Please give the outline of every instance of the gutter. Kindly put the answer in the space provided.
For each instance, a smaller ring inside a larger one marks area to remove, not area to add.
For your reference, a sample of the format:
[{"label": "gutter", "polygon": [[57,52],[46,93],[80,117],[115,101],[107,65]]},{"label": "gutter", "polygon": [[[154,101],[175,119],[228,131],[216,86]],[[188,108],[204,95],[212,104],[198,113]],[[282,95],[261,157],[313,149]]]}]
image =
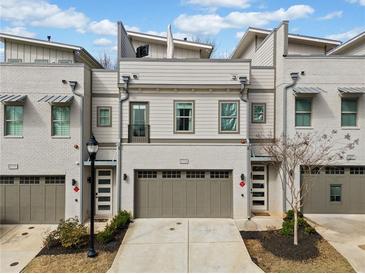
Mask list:
[{"label": "gutter", "polygon": [[84,180],[83,163],[84,147],[83,143],[84,131],[84,122],[83,118],[84,106],[84,95],[76,91],[77,83],[76,81],[69,81],[69,84],[71,88],[71,90],[73,94],[81,99],[80,114],[80,128],[81,126],[80,133],[80,157],[81,161],[79,165],[80,167],[80,222],[83,223],[83,186]]},{"label": "gutter", "polygon": [[247,152],[247,164],[246,168],[247,170],[246,178],[247,186],[247,214],[249,220],[251,217],[251,176],[250,178],[251,170],[251,166],[250,157],[251,159],[250,146],[251,148],[249,137],[249,111],[248,88],[247,83],[248,85],[247,77],[239,77],[240,85],[241,83],[240,90],[240,100],[246,103],[246,123],[247,147],[248,145]]},{"label": "gutter", "polygon": [[[299,73],[297,72],[292,72],[291,71],[290,76],[292,80],[292,83],[288,84],[289,85],[284,86],[283,93],[284,91],[283,98],[283,140],[286,144],[287,136],[287,93],[289,88],[293,88],[296,85],[299,78]],[[286,188],[287,180],[286,175],[284,175],[283,180],[284,178],[283,187],[283,211],[286,212]],[[287,174],[286,173],[286,165],[284,165],[284,174]]]}]

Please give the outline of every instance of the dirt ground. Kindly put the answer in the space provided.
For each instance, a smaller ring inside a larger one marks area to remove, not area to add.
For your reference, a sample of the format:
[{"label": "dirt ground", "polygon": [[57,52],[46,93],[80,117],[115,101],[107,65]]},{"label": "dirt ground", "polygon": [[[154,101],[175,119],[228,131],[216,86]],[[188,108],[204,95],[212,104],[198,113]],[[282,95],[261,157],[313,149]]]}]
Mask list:
[{"label": "dirt ground", "polygon": [[72,272],[91,272],[102,273],[108,271],[112,264],[116,254],[123,239],[126,231],[124,228],[116,237],[116,240],[106,245],[101,245],[96,242],[95,245],[95,249],[98,254],[96,258],[88,258],[86,254],[87,252],[87,245],[77,250],[66,250],[60,247],[49,249],[44,248],[40,252],[22,271],[28,273],[51,272],[57,273]]},{"label": "dirt ground", "polygon": [[299,242],[298,246],[293,246],[293,238],[281,235],[278,229],[270,231],[256,231],[252,232],[244,231],[241,232],[242,237],[252,259],[260,268],[266,272],[271,272],[292,273],[299,272],[326,273],[335,272],[339,273],[350,272],[355,272],[351,266],[344,257],[337,252],[332,246],[317,233],[307,235],[301,230],[299,234]]}]

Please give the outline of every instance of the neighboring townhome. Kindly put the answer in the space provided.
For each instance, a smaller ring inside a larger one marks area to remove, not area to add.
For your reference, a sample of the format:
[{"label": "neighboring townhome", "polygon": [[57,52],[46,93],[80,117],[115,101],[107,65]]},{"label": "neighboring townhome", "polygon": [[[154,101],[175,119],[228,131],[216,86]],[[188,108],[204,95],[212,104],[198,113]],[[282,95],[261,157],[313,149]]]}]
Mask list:
[{"label": "neighboring townhome", "polygon": [[[274,135],[260,134],[256,137],[251,135],[252,151],[252,211],[262,210],[272,213],[280,213],[289,209],[285,202],[284,195],[288,195],[281,185],[277,170],[270,165],[270,159],[259,144],[255,144],[255,138],[292,136],[297,132],[312,133],[330,133],[334,129],[340,138],[350,137],[352,141],[358,138],[360,143],[354,150],[350,151],[346,158],[334,166],[326,167],[320,174],[300,175],[300,170],[296,170],[297,187],[309,181],[309,176],[315,177],[310,193],[306,196],[303,209],[304,213],[365,213],[365,105],[365,32],[343,44],[339,41],[293,34],[288,33],[288,22],[284,21],[279,27],[271,31],[253,28],[249,28],[232,54],[232,59],[252,59],[252,66],[262,66],[275,69],[275,87],[271,95],[265,94],[266,98],[257,99],[258,93],[249,91],[249,97],[252,116],[251,123],[255,123],[255,115],[259,112],[265,113],[264,106],[273,99],[275,103],[275,111],[266,109],[266,117],[274,116],[275,124]],[[258,102],[264,104],[259,110],[257,106]],[[263,117],[263,126],[266,122]],[[259,140],[265,142],[270,140]]]},{"label": "neighboring townhome", "polygon": [[91,122],[90,110],[91,96],[91,68],[102,68],[99,63],[86,51],[81,47],[53,42],[48,36],[48,41],[27,38],[6,34],[0,34],[0,38],[4,45],[4,62],[0,64],[0,205],[0,213],[1,223],[58,223],[60,219],[77,216],[81,221],[88,217],[86,213],[87,207],[82,204],[88,204],[83,195],[89,194],[84,192],[84,185],[86,178],[83,167],[83,159],[87,159],[85,143],[90,136]]}]

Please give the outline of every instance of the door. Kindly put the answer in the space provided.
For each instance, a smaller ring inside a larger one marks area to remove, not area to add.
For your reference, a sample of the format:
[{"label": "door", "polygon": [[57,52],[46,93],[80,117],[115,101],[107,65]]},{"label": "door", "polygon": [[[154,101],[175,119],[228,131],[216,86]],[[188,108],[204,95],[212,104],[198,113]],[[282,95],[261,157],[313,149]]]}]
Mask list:
[{"label": "door", "polygon": [[95,211],[96,215],[101,216],[108,216],[112,215],[112,170],[110,169],[97,169],[96,172],[96,209]]},{"label": "door", "polygon": [[132,136],[135,137],[146,137],[146,127],[148,124],[148,115],[147,110],[148,112],[148,107],[147,103],[141,102],[143,103],[131,103],[131,121],[130,121],[132,128]]},{"label": "door", "polygon": [[266,165],[253,165],[252,168],[252,187],[251,191],[252,195],[252,211],[266,211],[267,209],[267,178]]},{"label": "door", "polygon": [[222,170],[142,170],[136,172],[135,191],[134,201],[135,205],[135,210],[134,214],[136,217],[151,218],[171,217],[182,218],[190,217],[213,218],[228,218],[232,217],[232,171]]}]

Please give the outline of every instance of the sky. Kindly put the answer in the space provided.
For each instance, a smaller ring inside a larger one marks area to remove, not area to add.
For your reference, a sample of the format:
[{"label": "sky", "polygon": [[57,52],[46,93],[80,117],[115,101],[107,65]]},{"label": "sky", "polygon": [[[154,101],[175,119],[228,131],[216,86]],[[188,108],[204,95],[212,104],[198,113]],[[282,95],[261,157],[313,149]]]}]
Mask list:
[{"label": "sky", "polygon": [[[199,39],[203,41],[213,41],[216,47],[214,58],[228,58],[245,31],[250,26],[271,29],[275,27],[283,20],[289,20],[289,32],[298,34],[330,38],[345,41],[365,30],[365,0],[304,0],[300,1],[288,0],[137,0],[8,0],[0,0],[0,32],[41,39],[46,39],[47,35],[51,35],[53,41],[82,46],[97,58],[105,52],[113,58],[116,56],[116,21],[122,21],[126,29],[160,35],[166,35],[167,25],[171,24],[173,32],[175,38]],[[0,55],[3,55],[3,48],[1,44],[0,49]]]}]

